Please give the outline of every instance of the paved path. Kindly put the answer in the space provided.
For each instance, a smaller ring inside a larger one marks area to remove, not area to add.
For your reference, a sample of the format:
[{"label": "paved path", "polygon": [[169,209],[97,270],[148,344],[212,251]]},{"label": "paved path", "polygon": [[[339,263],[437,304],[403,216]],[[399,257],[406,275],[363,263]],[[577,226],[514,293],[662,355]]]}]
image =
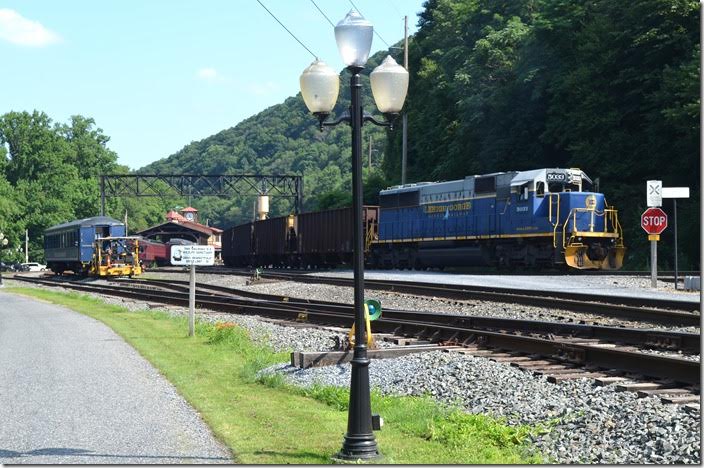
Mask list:
[{"label": "paved path", "polygon": [[198,415],[160,374],[132,348],[102,323],[64,308],[8,294],[0,291],[0,464],[121,464],[232,463],[229,451],[216,441]]}]

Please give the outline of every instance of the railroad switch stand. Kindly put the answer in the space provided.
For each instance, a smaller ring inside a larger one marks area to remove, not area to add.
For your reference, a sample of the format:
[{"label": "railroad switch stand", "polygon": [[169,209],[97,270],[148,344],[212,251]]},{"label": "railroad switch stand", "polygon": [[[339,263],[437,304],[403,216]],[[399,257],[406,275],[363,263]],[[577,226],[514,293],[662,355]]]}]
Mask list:
[{"label": "railroad switch stand", "polygon": [[[371,321],[376,320],[381,317],[382,311],[381,305],[379,301],[374,299],[364,300],[364,312],[367,347],[369,349],[376,349],[376,344],[371,331]],[[353,324],[348,334],[347,341],[347,349],[352,349],[355,344],[355,324]]]}]

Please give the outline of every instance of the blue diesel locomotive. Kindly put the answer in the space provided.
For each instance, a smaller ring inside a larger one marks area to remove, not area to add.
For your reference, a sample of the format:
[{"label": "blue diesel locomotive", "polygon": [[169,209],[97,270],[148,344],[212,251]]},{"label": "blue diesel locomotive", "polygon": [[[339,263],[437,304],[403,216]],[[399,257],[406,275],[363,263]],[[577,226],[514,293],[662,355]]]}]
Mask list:
[{"label": "blue diesel locomotive", "polygon": [[140,274],[141,270],[137,253],[138,241],[134,238],[125,237],[126,231],[125,224],[110,217],[98,216],[56,225],[47,229],[44,234],[44,248],[47,267],[57,274],[61,274],[65,271],[71,271],[76,274],[84,275],[89,274],[99,276],[118,276]]},{"label": "blue diesel locomotive", "polygon": [[426,182],[397,186],[381,191],[378,236],[370,243],[367,259],[368,266],[379,268],[415,268],[477,265],[541,267],[567,266],[579,269],[600,269],[613,270],[621,267],[625,250],[617,210],[607,204],[604,194],[592,192],[592,180],[580,169],[548,169],[517,172],[504,172],[466,177],[460,180],[435,183]]}]

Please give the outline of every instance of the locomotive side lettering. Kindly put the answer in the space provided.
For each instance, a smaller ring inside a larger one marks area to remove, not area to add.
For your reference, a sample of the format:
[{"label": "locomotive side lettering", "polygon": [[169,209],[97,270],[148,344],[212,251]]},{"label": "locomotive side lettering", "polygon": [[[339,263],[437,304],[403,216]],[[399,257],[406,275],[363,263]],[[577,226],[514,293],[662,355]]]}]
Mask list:
[{"label": "locomotive side lettering", "polygon": [[424,208],[425,213],[444,213],[447,211],[466,211],[471,209],[471,202],[465,202],[464,203],[460,203],[448,205],[425,205]]}]

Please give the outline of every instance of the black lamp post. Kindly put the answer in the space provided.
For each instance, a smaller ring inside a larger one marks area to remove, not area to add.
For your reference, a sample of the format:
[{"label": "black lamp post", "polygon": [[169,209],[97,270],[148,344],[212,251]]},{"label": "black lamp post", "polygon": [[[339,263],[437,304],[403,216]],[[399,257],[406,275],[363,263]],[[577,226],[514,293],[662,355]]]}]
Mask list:
[{"label": "black lamp post", "polygon": [[[8,243],[9,242],[2,232],[0,232],[0,252],[1,254],[2,250]],[[2,273],[2,268],[0,268],[0,286],[4,285],[3,284]],[[2,259],[0,255],[0,264],[3,264]]]},{"label": "black lamp post", "polygon": [[319,120],[320,129],[346,122],[350,124],[352,131],[353,235],[354,302],[355,320],[355,341],[351,372],[350,396],[347,431],[342,448],[336,457],[345,460],[374,460],[380,456],[373,431],[370,399],[369,366],[365,336],[364,299],[364,255],[362,165],[362,139],[361,130],[363,123],[368,121],[381,126],[389,126],[402,107],[408,89],[408,73],[389,56],[370,75],[372,90],[378,108],[387,118],[386,122],[377,121],[370,115],[365,115],[362,108],[360,74],[368,58],[373,36],[373,25],[366,20],[354,9],[334,27],[338,48],[350,74],[351,102],[349,111],[332,122],[325,122],[335,104],[339,91],[339,75],[322,61],[317,60],[304,71],[300,79],[302,96],[308,108]]}]

